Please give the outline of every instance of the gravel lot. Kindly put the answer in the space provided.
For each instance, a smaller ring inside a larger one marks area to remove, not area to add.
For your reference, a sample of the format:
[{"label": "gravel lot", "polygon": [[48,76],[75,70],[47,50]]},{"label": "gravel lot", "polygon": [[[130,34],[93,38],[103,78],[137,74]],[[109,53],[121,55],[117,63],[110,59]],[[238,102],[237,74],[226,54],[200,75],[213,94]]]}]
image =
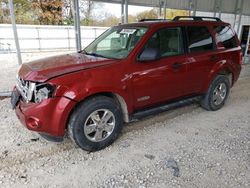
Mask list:
[{"label": "gravel lot", "polygon": [[0,129],[1,133],[0,142],[0,187],[85,187],[141,187],[160,187],[227,187],[250,187],[250,71],[249,65],[244,67],[241,78],[233,88],[228,101],[224,108],[216,112],[207,112],[195,104],[163,113],[159,115],[145,119],[141,121],[125,125],[122,135],[113,145],[101,151],[90,153],[83,151],[73,144],[67,137],[63,143],[54,143],[45,141],[36,134],[27,130],[20,124],[10,107],[9,99],[0,100]]}]

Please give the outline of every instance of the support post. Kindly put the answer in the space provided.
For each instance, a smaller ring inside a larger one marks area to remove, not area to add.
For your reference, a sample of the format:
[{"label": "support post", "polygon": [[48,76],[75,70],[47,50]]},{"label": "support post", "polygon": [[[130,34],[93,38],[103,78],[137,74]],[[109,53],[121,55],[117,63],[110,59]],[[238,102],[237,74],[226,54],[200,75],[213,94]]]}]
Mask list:
[{"label": "support post", "polygon": [[239,0],[236,0],[235,6],[234,19],[233,28],[235,28],[236,22],[238,11],[238,6]]},{"label": "support post", "polygon": [[158,18],[161,18],[162,12],[162,3],[163,2],[159,1],[159,7],[158,14]]},{"label": "support post", "polygon": [[221,11],[222,7],[222,0],[220,0],[219,3],[219,17],[221,20],[222,9]]},{"label": "support post", "polygon": [[127,23],[128,23],[128,0],[125,0],[125,17],[124,22]]},{"label": "support post", "polygon": [[197,2],[198,4],[197,0],[194,0],[193,11],[193,16],[196,16],[197,6]]},{"label": "support post", "polygon": [[214,0],[214,17],[216,17],[217,9],[217,0]]},{"label": "support post", "polygon": [[67,32],[68,46],[69,51],[70,49],[70,33],[68,25],[67,28]]},{"label": "support post", "polygon": [[123,25],[124,21],[124,0],[121,0],[121,22]]},{"label": "support post", "polygon": [[165,0],[164,3],[164,19],[166,19],[166,12],[167,0]]},{"label": "support post", "polygon": [[[250,41],[250,31],[249,29],[248,36],[246,46],[245,52],[244,52],[243,56],[246,57],[247,55],[248,50]],[[244,59],[245,59],[245,58],[244,57]],[[244,61],[244,63],[245,63],[245,62]]]},{"label": "support post", "polygon": [[189,16],[193,16],[191,15],[192,13],[193,1],[191,0],[189,0]]},{"label": "support post", "polygon": [[95,40],[97,37],[97,28],[94,28],[94,30]]},{"label": "support post", "polygon": [[39,47],[39,51],[41,51],[41,44],[40,35],[39,28],[38,27],[34,28],[37,30],[37,36]]},{"label": "support post", "polygon": [[241,24],[242,15],[242,11],[244,3],[244,0],[241,0],[240,9],[239,16],[239,20],[237,28],[237,34],[239,35],[240,28]]},{"label": "support post", "polygon": [[17,55],[18,63],[20,65],[22,64],[22,60],[20,48],[18,37],[18,35],[16,25],[15,15],[14,11],[13,0],[9,0],[9,6],[11,17],[11,19],[13,31],[15,42],[16,47],[16,51]]},{"label": "support post", "polygon": [[76,43],[76,47],[77,51],[80,51],[82,47],[81,46],[81,35],[80,20],[79,5],[79,0],[74,0],[74,25],[75,29]]}]

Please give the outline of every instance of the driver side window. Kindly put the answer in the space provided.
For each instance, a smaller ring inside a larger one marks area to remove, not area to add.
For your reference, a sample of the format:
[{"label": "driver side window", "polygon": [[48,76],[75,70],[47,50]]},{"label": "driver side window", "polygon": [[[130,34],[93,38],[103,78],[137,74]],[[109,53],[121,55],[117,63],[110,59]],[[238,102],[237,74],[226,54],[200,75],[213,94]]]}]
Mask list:
[{"label": "driver side window", "polygon": [[159,30],[160,44],[160,53],[161,57],[177,55],[183,54],[183,45],[181,28],[167,28],[169,29],[164,29],[160,31]]},{"label": "driver side window", "polygon": [[168,28],[162,29],[158,31],[150,38],[145,46],[145,48],[152,49],[156,49],[158,53],[158,57],[165,57],[170,56],[179,55],[184,53],[182,35],[181,28],[177,27],[178,28]]}]

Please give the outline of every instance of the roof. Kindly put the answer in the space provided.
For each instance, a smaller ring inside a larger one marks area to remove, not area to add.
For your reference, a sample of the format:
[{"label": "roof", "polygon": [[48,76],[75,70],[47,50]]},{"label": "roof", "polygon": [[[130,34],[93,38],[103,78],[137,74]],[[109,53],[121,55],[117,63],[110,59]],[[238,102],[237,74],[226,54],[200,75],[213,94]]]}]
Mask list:
[{"label": "roof", "polygon": [[[250,15],[250,0],[166,0],[166,4],[167,8],[177,9],[190,10],[191,8],[195,9],[194,8],[196,4],[196,10],[198,11],[211,12],[220,12],[220,10],[224,13],[230,13],[234,14],[235,12],[239,13],[239,12],[242,8],[242,14],[246,15]],[[145,6],[152,7],[159,7],[159,6],[163,7],[165,0],[128,0],[128,4],[131,5]],[[121,4],[122,0],[92,0],[94,1],[110,3],[117,3]]]},{"label": "roof", "polygon": [[[226,23],[220,20],[217,19],[219,18],[212,18],[216,20],[215,21],[207,20],[201,20],[199,19],[203,17],[189,17],[192,18],[194,18],[194,20],[181,20],[176,19],[177,17],[172,20],[161,20],[163,19],[156,20],[158,19],[152,20],[148,20],[150,21],[145,20],[133,23],[123,24],[122,25],[122,26],[127,27],[148,27],[157,25],[170,25],[174,26],[183,25],[218,25],[226,25],[229,23]],[[198,20],[196,19],[195,21],[195,18],[198,18]],[[206,17],[204,17],[204,18],[208,18]],[[184,18],[186,18],[185,16]]]}]

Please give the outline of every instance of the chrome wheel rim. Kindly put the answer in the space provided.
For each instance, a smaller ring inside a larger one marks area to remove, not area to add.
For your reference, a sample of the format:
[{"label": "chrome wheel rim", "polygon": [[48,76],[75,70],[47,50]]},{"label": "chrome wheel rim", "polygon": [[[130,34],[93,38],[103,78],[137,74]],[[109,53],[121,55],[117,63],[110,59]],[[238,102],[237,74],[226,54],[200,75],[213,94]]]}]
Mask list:
[{"label": "chrome wheel rim", "polygon": [[90,141],[95,142],[99,142],[104,140],[108,138],[112,133],[114,129],[115,125],[115,119],[114,115],[110,110],[106,109],[98,109],[90,114],[86,120],[84,124],[84,133],[85,135]]},{"label": "chrome wheel rim", "polygon": [[227,92],[227,88],[225,83],[221,83],[217,85],[214,90],[213,95],[213,101],[215,105],[221,105],[219,104],[223,103],[224,99],[226,98]]}]

